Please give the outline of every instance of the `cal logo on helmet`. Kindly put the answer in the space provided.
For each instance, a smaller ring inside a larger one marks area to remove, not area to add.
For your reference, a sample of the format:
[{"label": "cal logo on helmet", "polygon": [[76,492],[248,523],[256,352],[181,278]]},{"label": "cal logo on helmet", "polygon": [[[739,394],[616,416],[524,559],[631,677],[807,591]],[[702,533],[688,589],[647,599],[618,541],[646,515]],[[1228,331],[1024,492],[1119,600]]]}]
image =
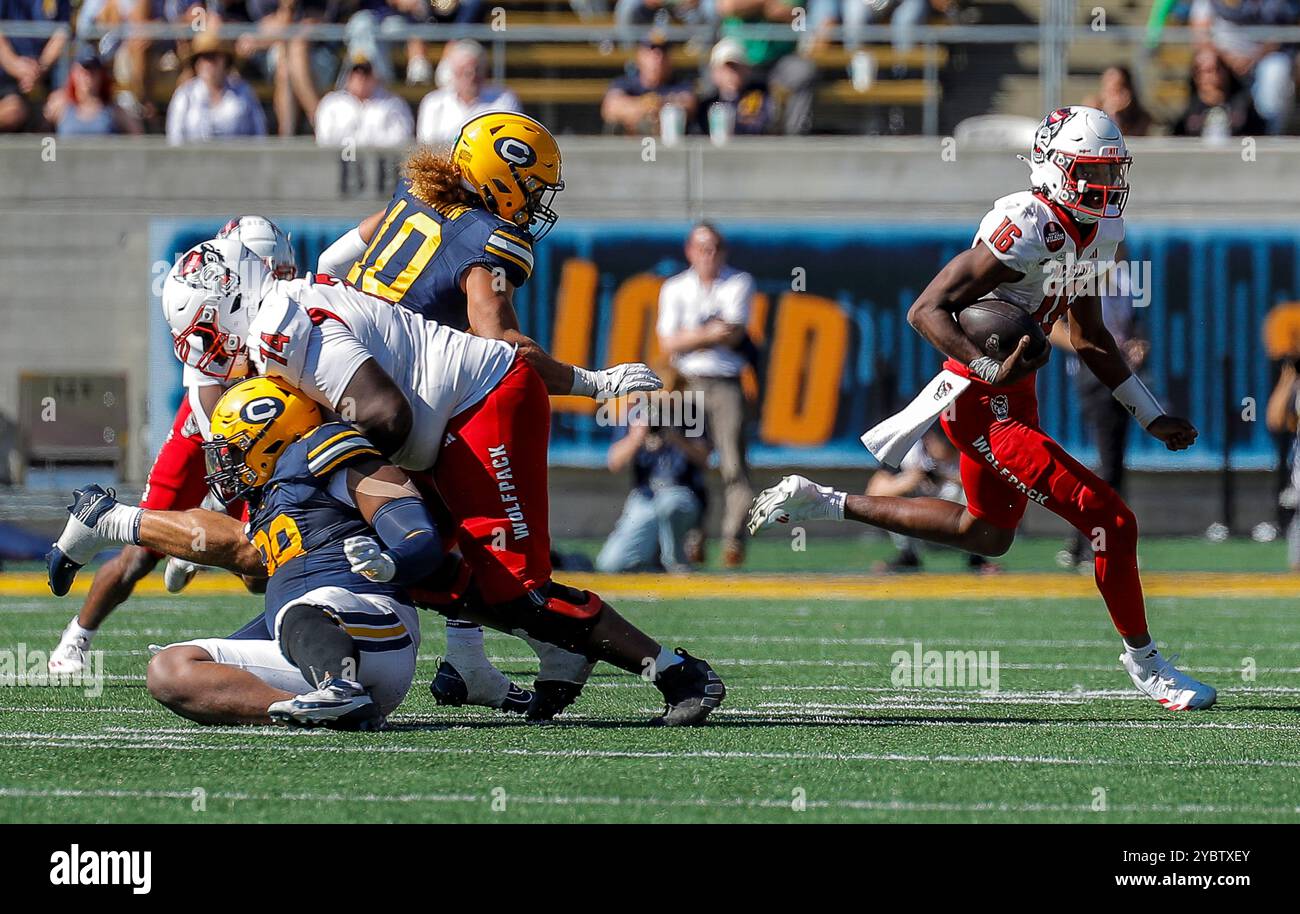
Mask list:
[{"label": "cal logo on helmet", "polygon": [[268,395],[247,401],[241,411],[241,417],[246,421],[252,423],[266,423],[280,416],[284,411],[284,401]]},{"label": "cal logo on helmet", "polygon": [[529,167],[536,163],[537,155],[534,149],[524,141],[515,137],[503,136],[496,140],[493,148],[502,159],[519,167]]}]

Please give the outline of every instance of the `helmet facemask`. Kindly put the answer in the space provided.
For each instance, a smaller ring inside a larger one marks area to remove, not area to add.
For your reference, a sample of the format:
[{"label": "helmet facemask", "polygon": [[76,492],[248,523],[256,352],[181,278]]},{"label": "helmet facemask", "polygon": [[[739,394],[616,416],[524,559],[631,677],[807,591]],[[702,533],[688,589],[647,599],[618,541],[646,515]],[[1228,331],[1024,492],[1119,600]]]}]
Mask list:
[{"label": "helmet facemask", "polygon": [[[201,309],[187,328],[173,335],[175,354],[179,360],[206,375],[222,381],[238,380],[247,374],[247,358],[241,337],[218,330],[215,318],[216,308],[209,306]],[[242,296],[236,296],[235,303],[237,308]]]},{"label": "helmet facemask", "polygon": [[1051,161],[1063,174],[1061,188],[1054,198],[1060,205],[1077,213],[1088,221],[1103,218],[1117,218],[1122,215],[1126,205],[1129,191],[1127,172],[1132,160],[1130,156],[1097,156],[1075,155],[1058,150],[1051,154]]},{"label": "helmet facemask", "polygon": [[246,433],[240,433],[232,440],[223,435],[214,435],[211,440],[203,442],[206,474],[205,481],[214,497],[224,505],[248,496],[258,487],[257,471],[247,465],[247,456],[258,439],[266,432],[265,426],[256,438],[250,439]]}]

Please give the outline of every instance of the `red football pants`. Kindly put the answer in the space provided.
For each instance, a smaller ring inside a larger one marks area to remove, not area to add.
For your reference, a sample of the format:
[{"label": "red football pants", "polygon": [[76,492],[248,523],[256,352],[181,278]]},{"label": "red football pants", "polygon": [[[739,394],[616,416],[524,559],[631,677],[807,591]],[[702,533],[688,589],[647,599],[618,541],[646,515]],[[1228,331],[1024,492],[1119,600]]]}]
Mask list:
[{"label": "red football pants", "polygon": [[1031,499],[1074,525],[1093,546],[1095,580],[1118,632],[1124,636],[1141,636],[1147,632],[1143,594],[1137,563],[1137,524],[1135,515],[1114,489],[1070,455],[1040,428],[1034,379],[1033,375],[1006,387],[994,387],[975,380],[942,417],[943,428],[961,454],[960,471],[970,514],[1004,530],[1017,528]]},{"label": "red football pants", "polygon": [[438,492],[457,525],[456,543],[472,570],[481,595],[490,604],[508,603],[549,585],[551,578],[547,452],[550,426],[550,402],[545,386],[539,375],[518,357],[507,373],[487,397],[450,421],[433,474]]}]

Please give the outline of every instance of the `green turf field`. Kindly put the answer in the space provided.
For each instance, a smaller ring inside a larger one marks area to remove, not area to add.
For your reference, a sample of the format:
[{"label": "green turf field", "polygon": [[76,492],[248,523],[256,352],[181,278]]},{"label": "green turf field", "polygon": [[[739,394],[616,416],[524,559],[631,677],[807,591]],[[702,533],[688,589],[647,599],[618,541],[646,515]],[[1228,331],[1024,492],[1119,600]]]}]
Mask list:
[{"label": "green turf field", "polygon": [[[109,678],[98,698],[71,687],[15,687],[0,689],[0,821],[312,821],[758,821],[762,822],[1001,821],[1300,821],[1300,621],[1294,600],[1214,596],[1151,599],[1152,628],[1188,669],[1220,687],[1220,706],[1211,712],[1171,714],[1133,692],[1117,665],[1118,643],[1098,598],[1052,600],[1054,574],[1043,574],[1037,591],[989,599],[821,600],[810,575],[805,600],[720,599],[620,600],[620,606],[646,630],[710,659],[731,689],[726,707],[702,730],[659,730],[643,725],[658,709],[656,691],[626,674],[600,666],[579,704],[562,722],[540,727],[482,710],[438,710],[426,689],[443,642],[437,617],[427,617],[419,676],[391,731],[377,734],[202,728],[173,717],[152,702],[142,684],[148,643],[232,631],[260,608],[255,597],[139,597],[122,609],[98,638]],[[892,654],[919,641],[926,650],[999,651],[999,691],[892,683]],[[77,604],[43,597],[0,596],[0,650],[49,650]],[[489,634],[489,653],[521,683],[531,681],[532,657],[519,641]],[[759,563],[770,569],[785,561],[775,552]],[[1049,557],[1056,544],[1042,543],[1038,558]],[[1241,556],[1229,568],[1251,567]]]}]

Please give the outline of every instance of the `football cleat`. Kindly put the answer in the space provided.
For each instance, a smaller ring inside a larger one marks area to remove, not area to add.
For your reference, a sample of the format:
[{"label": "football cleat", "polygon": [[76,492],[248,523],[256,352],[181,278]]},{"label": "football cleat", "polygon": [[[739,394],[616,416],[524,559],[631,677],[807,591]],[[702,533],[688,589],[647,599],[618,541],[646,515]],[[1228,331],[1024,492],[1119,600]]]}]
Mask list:
[{"label": "football cleat", "polygon": [[337,677],[331,677],[313,691],[271,704],[266,713],[276,724],[308,728],[321,726],[346,730],[377,730],[382,726],[383,720],[378,707],[364,688],[358,683]]},{"label": "football cleat", "polygon": [[1173,664],[1178,655],[1165,659],[1152,644],[1149,654],[1136,660],[1127,651],[1119,658],[1138,690],[1156,700],[1168,710],[1175,711],[1204,709],[1212,706],[1216,701],[1217,693],[1214,687],[1196,680],[1175,668]]},{"label": "football cleat", "polygon": [[786,523],[794,521],[832,519],[841,520],[843,516],[845,493],[835,491],[832,487],[819,485],[803,476],[794,475],[783,478],[778,484],[760,492],[753,502],[748,519],[748,530],[752,536],[776,523]]},{"label": "football cleat", "polygon": [[169,557],[165,565],[163,577],[165,587],[168,592],[174,594],[179,593],[185,589],[197,574],[199,566],[186,560],[173,557]]},{"label": "football cleat", "polygon": [[117,504],[115,491],[93,484],[74,491],[74,503],[67,508],[70,515],[61,534],[46,557],[49,588],[57,596],[65,596],[70,589],[78,571],[107,545],[95,531],[95,526],[102,517]]},{"label": "football cleat", "polygon": [[534,698],[528,710],[527,716],[530,721],[549,721],[576,701],[596,664],[584,656],[523,634],[524,639],[538,656],[540,663],[534,686]]},{"label": "football cleat", "polygon": [[652,725],[665,726],[695,726],[703,723],[711,711],[719,707],[725,698],[726,688],[721,679],[706,661],[691,656],[679,647],[675,652],[684,661],[668,668],[657,676],[655,684],[664,696],[666,707],[665,712],[651,721]]},{"label": "football cleat", "polygon": [[90,643],[85,637],[74,633],[73,628],[79,621],[74,618],[65,629],[57,646],[51,653],[47,663],[49,673],[60,675],[75,675],[84,672],[87,666]]},{"label": "football cleat", "polygon": [[430,692],[438,705],[453,707],[472,705],[488,707],[519,714],[527,713],[534,698],[534,693],[521,688],[507,679],[505,697],[497,697],[495,690],[492,695],[471,692],[470,686],[458,671],[447,660],[442,660],[430,685]]},{"label": "football cleat", "polygon": [[533,698],[527,710],[527,720],[537,722],[549,721],[573,704],[579,696],[583,688],[583,683],[537,679],[534,684]]}]

